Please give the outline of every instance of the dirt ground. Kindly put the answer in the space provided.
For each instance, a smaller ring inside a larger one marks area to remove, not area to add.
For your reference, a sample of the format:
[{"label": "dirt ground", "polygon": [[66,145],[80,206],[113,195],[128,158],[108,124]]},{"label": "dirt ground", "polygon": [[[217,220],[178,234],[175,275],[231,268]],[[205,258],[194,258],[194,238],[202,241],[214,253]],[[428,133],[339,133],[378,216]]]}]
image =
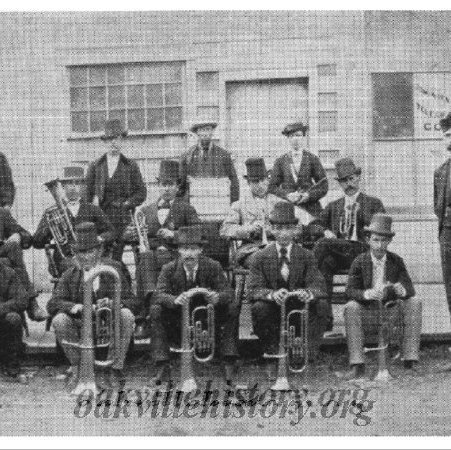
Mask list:
[{"label": "dirt ground", "polygon": [[[240,380],[248,383],[249,389],[232,397],[221,380],[220,366],[216,364],[195,367],[201,391],[188,397],[176,397],[176,390],[166,384],[158,388],[146,386],[149,363],[145,356],[138,356],[128,363],[125,395],[118,399],[118,392],[106,392],[96,401],[79,402],[67,394],[65,383],[56,376],[64,372],[66,366],[56,364],[53,360],[27,360],[25,369],[31,377],[28,386],[0,382],[0,435],[148,435],[171,436],[198,435],[352,435],[360,436],[397,435],[449,435],[451,431],[451,409],[449,398],[451,387],[451,373],[442,371],[449,355],[447,346],[433,345],[422,349],[422,361],[415,373],[406,374],[399,360],[391,363],[391,371],[396,378],[387,384],[379,384],[369,381],[354,383],[341,381],[335,373],[346,370],[346,352],[342,349],[323,353],[320,361],[307,376],[289,377],[294,391],[273,397],[268,389],[271,384],[263,367],[252,360],[246,360],[240,370]],[[370,375],[375,369],[376,358],[370,360]],[[174,362],[173,379],[178,380],[178,367]]]}]

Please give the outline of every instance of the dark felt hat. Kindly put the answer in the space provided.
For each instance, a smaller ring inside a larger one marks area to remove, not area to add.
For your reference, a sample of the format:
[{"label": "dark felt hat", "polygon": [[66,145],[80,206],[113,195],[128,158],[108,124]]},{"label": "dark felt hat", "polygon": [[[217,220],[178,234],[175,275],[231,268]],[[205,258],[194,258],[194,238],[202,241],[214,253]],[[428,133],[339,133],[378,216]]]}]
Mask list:
[{"label": "dark felt hat", "polygon": [[298,224],[298,218],[296,218],[293,204],[288,202],[279,202],[274,205],[274,207],[269,216],[269,221],[273,224]]},{"label": "dark felt hat", "polygon": [[202,245],[207,243],[202,225],[196,225],[192,226],[180,227],[175,233],[175,244],[178,246],[197,244],[198,245]]},{"label": "dark felt hat", "polygon": [[126,137],[128,133],[124,126],[123,125],[121,120],[117,119],[110,119],[106,121],[105,126],[105,132],[103,136],[101,136],[102,141],[103,140],[108,140],[116,138],[122,136],[122,137]]},{"label": "dark felt hat", "polygon": [[210,121],[212,122],[199,122],[195,123],[190,127],[190,131],[194,133],[197,133],[197,131],[200,127],[201,128],[209,126],[213,127],[214,129],[216,128],[218,124],[216,122]]},{"label": "dark felt hat", "polygon": [[335,162],[336,175],[335,179],[339,181],[348,177],[355,174],[361,175],[361,168],[356,166],[351,158],[346,157],[339,160]]},{"label": "dark felt hat", "polygon": [[268,170],[266,169],[265,162],[263,158],[248,158],[245,162],[247,172],[244,176],[247,180],[253,182],[257,182],[264,179],[268,177]]},{"label": "dark felt hat", "polygon": [[293,133],[297,132],[298,131],[302,131],[305,136],[307,129],[308,131],[308,126],[303,124],[302,122],[297,122],[290,124],[286,125],[282,132],[282,134],[288,137],[289,136]]},{"label": "dark felt hat", "polygon": [[61,182],[65,182],[78,181],[83,182],[85,179],[84,168],[80,166],[72,166],[68,167],[64,167],[63,170],[63,177],[59,179]]},{"label": "dark felt hat", "polygon": [[368,227],[364,227],[364,231],[367,233],[372,233],[390,237],[392,237],[396,234],[392,230],[392,217],[386,214],[380,213],[376,213],[372,218],[370,225]]},{"label": "dark felt hat", "polygon": [[74,244],[74,249],[76,252],[92,250],[92,249],[100,247],[100,242],[98,241],[96,229],[95,224],[91,222],[83,222],[75,226],[76,243]]},{"label": "dark felt hat", "polygon": [[439,124],[441,128],[444,133],[450,129],[451,127],[451,112],[444,117],[444,118],[439,121]]},{"label": "dark felt hat", "polygon": [[165,182],[174,183],[178,183],[180,180],[179,162],[174,160],[163,160],[160,162],[159,175],[157,181],[161,183],[167,183]]}]

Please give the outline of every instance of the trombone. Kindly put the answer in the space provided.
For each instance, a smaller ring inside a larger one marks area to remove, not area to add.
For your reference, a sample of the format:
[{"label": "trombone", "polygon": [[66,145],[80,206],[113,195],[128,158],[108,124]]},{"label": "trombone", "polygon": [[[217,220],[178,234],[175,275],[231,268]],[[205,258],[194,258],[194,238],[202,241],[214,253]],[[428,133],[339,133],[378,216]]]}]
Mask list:
[{"label": "trombone", "polygon": [[[280,324],[279,347],[279,353],[275,355],[264,354],[264,358],[273,358],[278,359],[277,377],[275,383],[270,389],[274,391],[286,391],[290,389],[288,378],[288,372],[297,373],[302,373],[307,369],[309,356],[309,304],[314,298],[312,292],[301,289],[287,293],[280,306]],[[292,309],[287,315],[286,310],[286,301],[291,298],[296,298],[304,303],[304,308]],[[301,365],[294,362],[302,360]],[[309,295],[305,298],[306,293]]]}]

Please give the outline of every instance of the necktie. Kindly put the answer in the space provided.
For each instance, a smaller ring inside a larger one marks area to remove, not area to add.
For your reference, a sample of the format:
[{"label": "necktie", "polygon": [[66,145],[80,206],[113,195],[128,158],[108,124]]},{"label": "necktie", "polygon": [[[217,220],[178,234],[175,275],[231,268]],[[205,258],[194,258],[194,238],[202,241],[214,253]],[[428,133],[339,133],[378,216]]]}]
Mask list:
[{"label": "necktie", "polygon": [[288,281],[290,269],[289,271],[289,261],[287,255],[287,248],[285,247],[281,247],[280,250],[280,271],[282,278],[286,281]]}]

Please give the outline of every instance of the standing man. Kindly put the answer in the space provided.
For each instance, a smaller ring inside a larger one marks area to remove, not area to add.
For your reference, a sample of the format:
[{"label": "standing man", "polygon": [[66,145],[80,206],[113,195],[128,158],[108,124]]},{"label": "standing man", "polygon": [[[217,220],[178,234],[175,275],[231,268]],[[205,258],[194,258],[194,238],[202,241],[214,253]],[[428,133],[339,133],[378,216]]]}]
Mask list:
[{"label": "standing man", "polygon": [[[369,327],[377,330],[381,325],[379,313],[380,302],[385,303],[389,301],[400,300],[404,334],[402,338],[402,353],[405,369],[412,369],[419,358],[419,351],[422,320],[422,305],[420,300],[414,297],[415,293],[413,285],[402,258],[386,249],[395,234],[392,230],[392,218],[385,214],[374,214],[370,227],[365,227],[365,232],[370,234],[368,239],[370,250],[356,257],[351,266],[345,295],[351,300],[346,304],[344,314],[351,370],[347,378],[362,378],[365,373],[364,354],[363,350],[364,340],[364,332],[368,332]],[[398,308],[387,308],[386,313],[389,327],[398,317],[393,317]]]},{"label": "standing man", "polygon": [[15,186],[13,182],[11,169],[9,165],[8,161],[6,157],[3,153],[0,153],[0,207],[11,209],[15,196]]},{"label": "standing man", "polygon": [[274,163],[269,190],[272,193],[291,202],[292,203],[305,209],[307,212],[316,217],[322,210],[319,200],[327,194],[328,190],[328,182],[326,173],[318,157],[307,150],[308,146],[308,138],[307,134],[308,126],[298,122],[286,126],[282,132],[288,139],[292,150],[278,158]]},{"label": "standing man", "polygon": [[182,194],[188,195],[189,185],[188,176],[201,178],[208,177],[220,178],[225,177],[229,178],[230,182],[230,201],[235,203],[239,198],[239,183],[233,161],[230,153],[213,143],[212,139],[214,131],[217,126],[216,122],[203,122],[194,124],[190,129],[191,132],[196,134],[198,138],[198,143],[182,154],[181,159]]},{"label": "standing man", "polygon": [[[336,174],[336,179],[344,193],[344,196],[328,204],[321,213],[317,221],[313,225],[323,237],[315,243],[314,251],[320,269],[325,279],[329,300],[331,299],[333,287],[333,275],[342,270],[348,270],[356,256],[368,250],[368,245],[365,240],[364,227],[370,224],[374,214],[386,212],[381,200],[360,192],[361,168],[355,166],[352,158],[343,158],[335,162]],[[332,309],[330,304],[330,321],[328,329],[332,329]]]},{"label": "standing man", "polygon": [[[83,167],[64,167],[63,176],[60,180],[66,194],[68,215],[74,230],[76,225],[85,222],[94,222],[99,242],[108,245],[112,243],[115,237],[115,231],[112,225],[100,207],[86,202],[81,197],[81,190],[85,180]],[[35,248],[42,249],[52,241],[53,237],[45,213],[39,223],[36,231],[33,237],[33,244]],[[65,260],[66,255],[62,255],[56,247],[53,256],[57,272],[59,277],[69,266],[72,260]]]},{"label": "standing man", "polygon": [[101,207],[111,222],[115,230],[115,243],[112,254],[113,259],[121,262],[124,246],[122,235],[130,219],[130,213],[137,206],[145,201],[147,190],[137,163],[126,157],[121,153],[127,133],[119,119],[111,119],[106,122],[105,133],[101,138],[105,143],[107,151],[102,157],[90,164],[87,174],[87,201]]},{"label": "standing man", "polygon": [[[441,251],[441,259],[443,275],[448,305],[451,314],[451,176],[450,172],[451,168],[451,160],[449,157],[434,173],[434,210],[438,220],[439,239]],[[439,122],[442,130],[445,146],[449,156],[451,153],[451,113],[447,113],[449,114]]]}]

